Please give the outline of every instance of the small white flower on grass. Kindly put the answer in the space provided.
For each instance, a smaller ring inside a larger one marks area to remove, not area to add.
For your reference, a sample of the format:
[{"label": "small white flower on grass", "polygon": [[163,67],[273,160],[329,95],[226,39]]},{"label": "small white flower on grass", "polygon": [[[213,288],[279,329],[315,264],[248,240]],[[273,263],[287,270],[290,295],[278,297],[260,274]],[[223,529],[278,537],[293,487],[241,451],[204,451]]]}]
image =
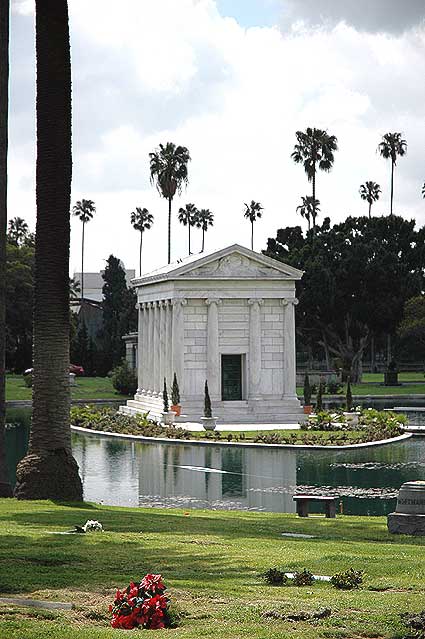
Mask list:
[{"label": "small white flower on grass", "polygon": [[84,532],[88,532],[97,531],[103,532],[103,527],[101,523],[99,521],[95,520],[87,520],[87,521],[82,528]]}]

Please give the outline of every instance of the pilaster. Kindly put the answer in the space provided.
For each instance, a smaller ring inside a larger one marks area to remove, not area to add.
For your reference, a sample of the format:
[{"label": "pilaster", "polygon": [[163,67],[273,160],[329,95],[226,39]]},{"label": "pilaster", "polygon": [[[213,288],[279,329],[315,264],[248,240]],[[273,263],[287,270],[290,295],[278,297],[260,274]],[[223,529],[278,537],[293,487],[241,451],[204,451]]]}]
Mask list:
[{"label": "pilaster", "polygon": [[207,379],[211,400],[220,400],[220,370],[221,368],[219,360],[219,336],[218,313],[218,305],[222,303],[220,298],[209,298],[204,301],[208,307],[207,318]]},{"label": "pilaster", "polygon": [[248,398],[251,400],[257,400],[261,399],[261,341],[261,306],[265,302],[261,298],[252,298],[248,300],[248,305],[250,309],[249,322],[249,379]]},{"label": "pilaster", "polygon": [[297,397],[296,392],[296,356],[295,333],[295,307],[298,303],[297,298],[288,299],[286,298],[281,300],[284,309],[283,330],[284,339],[283,350],[283,397],[293,399]]}]

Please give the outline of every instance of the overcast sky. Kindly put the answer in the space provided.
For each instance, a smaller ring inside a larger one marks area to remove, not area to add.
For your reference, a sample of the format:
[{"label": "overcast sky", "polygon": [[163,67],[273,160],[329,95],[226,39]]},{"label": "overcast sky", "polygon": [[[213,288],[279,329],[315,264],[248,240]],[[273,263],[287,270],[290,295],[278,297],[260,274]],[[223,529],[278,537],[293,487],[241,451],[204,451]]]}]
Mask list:
[{"label": "overcast sky", "polygon": [[[338,137],[339,148],[332,173],[317,176],[317,192],[322,212],[336,222],[350,215],[366,214],[367,206],[358,195],[359,185],[367,179],[381,184],[383,196],[374,208],[375,214],[388,213],[390,165],[375,152],[383,133],[400,130],[408,143],[408,155],[398,161],[395,180],[395,212],[425,224],[425,202],[420,195],[425,176],[425,2],[419,0],[175,0],[69,0],[73,75],[73,201],[83,198],[94,199],[98,213],[86,230],[86,270],[100,270],[111,253],[121,258],[128,268],[138,266],[138,235],[130,225],[130,212],[137,206],[146,206],[156,218],[143,246],[146,271],[164,264],[167,256],[166,234],[167,204],[150,184],[148,154],[161,142],[171,141],[188,147],[191,157],[188,189],[173,203],[173,258],[181,258],[187,254],[187,231],[177,221],[178,207],[190,201],[215,213],[215,226],[206,235],[206,249],[219,248],[234,242],[249,246],[251,229],[243,217],[243,203],[255,199],[264,206],[264,217],[255,226],[255,248],[260,251],[279,227],[301,223],[296,208],[302,195],[311,193],[303,169],[290,160],[296,130],[311,126],[324,128]],[[35,221],[34,15],[31,0],[12,0],[9,204],[9,217],[23,216],[33,228]],[[70,273],[79,269],[81,224],[73,219]],[[193,248],[200,248],[201,232],[193,231]]]}]

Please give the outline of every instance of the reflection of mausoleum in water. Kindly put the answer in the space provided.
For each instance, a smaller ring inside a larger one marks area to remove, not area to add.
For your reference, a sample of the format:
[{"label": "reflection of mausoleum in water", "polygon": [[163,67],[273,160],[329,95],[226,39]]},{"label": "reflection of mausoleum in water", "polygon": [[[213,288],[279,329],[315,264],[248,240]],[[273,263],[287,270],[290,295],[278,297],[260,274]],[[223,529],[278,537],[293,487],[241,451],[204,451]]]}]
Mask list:
[{"label": "reflection of mausoleum in water", "polygon": [[[296,456],[293,451],[253,449],[248,450],[241,447],[168,445],[158,446],[149,446],[143,449],[143,463],[139,471],[139,506],[150,505],[184,507],[204,507],[226,509],[249,509],[282,512],[296,512],[292,498],[293,488],[296,484]],[[279,493],[279,503],[275,500]]]},{"label": "reflection of mausoleum in water", "polygon": [[215,415],[225,421],[254,422],[298,422],[303,415],[296,393],[295,348],[295,281],[301,278],[302,272],[280,262],[237,245],[210,254],[195,255],[133,280],[138,299],[138,389],[134,399],[128,402],[123,412],[149,412],[154,418],[162,414],[162,390],[165,377],[169,389],[175,372],[180,388],[182,411],[188,420],[199,420],[203,412],[204,383],[207,379]]}]

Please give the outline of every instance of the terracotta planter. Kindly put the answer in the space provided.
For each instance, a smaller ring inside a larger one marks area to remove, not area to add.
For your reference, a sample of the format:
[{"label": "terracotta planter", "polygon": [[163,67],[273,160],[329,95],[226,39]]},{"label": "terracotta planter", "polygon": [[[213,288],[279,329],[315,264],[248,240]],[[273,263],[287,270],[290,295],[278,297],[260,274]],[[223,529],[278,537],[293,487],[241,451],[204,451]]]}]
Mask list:
[{"label": "terracotta planter", "polygon": [[303,410],[304,410],[304,414],[310,415],[312,413],[313,407],[312,405],[304,405]]},{"label": "terracotta planter", "polygon": [[176,417],[179,417],[181,414],[181,405],[177,404],[179,405],[171,405],[170,409],[175,413]]}]

